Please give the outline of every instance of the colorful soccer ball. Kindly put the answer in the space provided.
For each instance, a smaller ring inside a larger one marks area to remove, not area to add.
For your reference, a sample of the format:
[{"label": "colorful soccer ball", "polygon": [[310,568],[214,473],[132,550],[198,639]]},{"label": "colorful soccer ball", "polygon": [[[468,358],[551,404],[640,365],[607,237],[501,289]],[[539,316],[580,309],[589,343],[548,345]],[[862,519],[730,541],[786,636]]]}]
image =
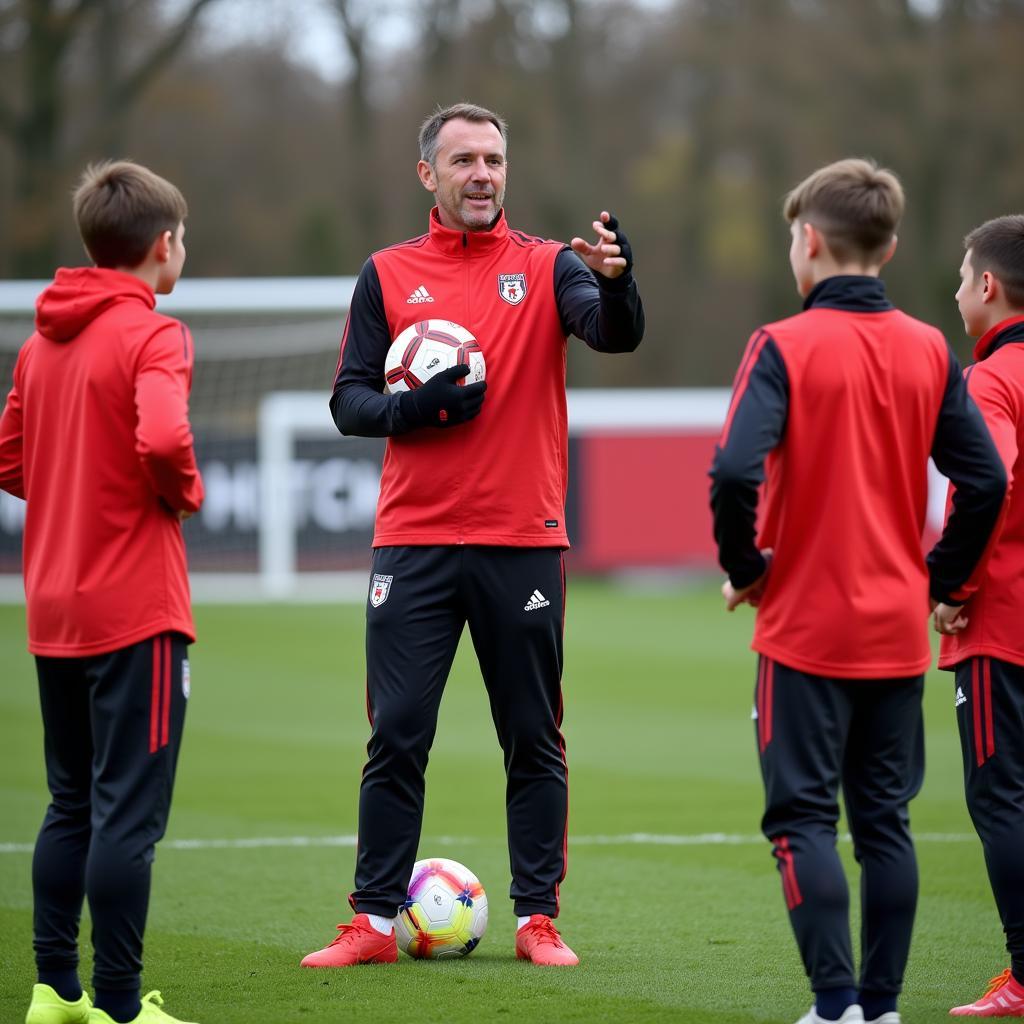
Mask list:
[{"label": "colorful soccer ball", "polygon": [[437,373],[461,363],[468,364],[471,371],[459,384],[474,383],[485,379],[485,360],[479,344],[470,331],[455,322],[434,319],[421,321],[403,330],[392,343],[386,356],[385,367],[386,390],[391,394],[418,388]]},{"label": "colorful soccer ball", "polygon": [[394,924],[399,947],[412,957],[429,959],[466,956],[477,946],[487,927],[488,907],[485,891],[476,876],[463,865],[453,860],[436,858],[416,861],[410,881],[407,898],[400,908]]}]

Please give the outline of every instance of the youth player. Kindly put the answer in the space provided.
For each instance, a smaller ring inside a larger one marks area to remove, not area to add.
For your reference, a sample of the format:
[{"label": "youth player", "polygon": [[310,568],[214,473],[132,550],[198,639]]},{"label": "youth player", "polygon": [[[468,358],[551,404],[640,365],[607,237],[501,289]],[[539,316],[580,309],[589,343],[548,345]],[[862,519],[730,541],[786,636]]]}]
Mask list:
[{"label": "youth player", "polygon": [[943,635],[939,667],[955,670],[955,704],[962,747],[967,805],[983,846],[990,881],[1006,938],[1011,965],[991,981],[988,989],[976,1002],[951,1009],[951,1016],[1024,1018],[1024,612],[1024,215],[994,218],[967,234],[956,299],[968,336],[975,338],[974,363],[966,372],[967,387],[988,425],[1011,482],[1011,499],[981,577],[960,596],[967,599],[962,608],[936,608],[936,627]]},{"label": "youth player", "polygon": [[[443,689],[464,625],[469,626],[504,757],[512,900],[519,920],[515,955],[539,965],[574,965],[579,961],[554,926],[566,864],[568,792],[561,696],[567,444],[565,381],[566,336],[573,333],[601,352],[631,352],[642,339],[644,320],[627,240],[606,212],[594,225],[596,242],[573,239],[572,248],[511,229],[503,211],[507,164],[505,123],[493,112],[466,103],[433,113],[420,130],[419,180],[436,201],[426,234],[375,253],[361,269],[344,334],[331,407],[341,433],[388,438],[376,522],[366,633],[367,703],[372,729],[361,787],[353,919],[329,945],[302,960],[306,967],[337,967],[398,959],[392,921],[405,897],[421,831],[425,771]],[[486,357],[487,381],[459,386],[469,366],[452,367],[413,392],[383,395],[385,358],[391,342],[404,328],[430,316],[459,322],[478,338]]]},{"label": "youth player", "polygon": [[[729,611],[745,602],[758,607],[752,648],[757,651],[756,732],[767,801],[761,825],[777,859],[785,900],[816,1003],[798,1024],[899,1024],[897,1008],[915,915],[918,881],[907,808],[923,778],[921,695],[930,655],[926,626],[930,602],[958,602],[999,514],[1007,479],[983,421],[967,395],[958,363],[939,331],[898,311],[888,299],[879,272],[893,254],[905,197],[896,176],[865,160],[844,160],[818,170],[788,194],[784,213],[791,226],[790,262],[805,311],[756,330],[744,354],[712,471],[712,509],[721,565],[729,575],[722,591]],[[846,879],[836,849],[840,786],[862,876],[862,960],[859,978],[854,974]],[[925,562],[922,552],[929,454],[958,487],[954,507],[942,537]],[[765,508],[759,538],[755,528],[761,482],[765,483]]]},{"label": "youth player", "polygon": [[[27,500],[23,552],[29,650],[36,656],[50,802],[33,857],[34,946],[38,975],[26,1024],[175,1024],[156,991],[140,999],[141,960],[155,842],[165,833],[189,687],[187,646],[194,638],[181,520],[197,512],[203,497],[187,413],[194,350],[185,325],[154,312],[155,295],[171,292],[183,268],[185,201],[175,186],[140,165],[121,161],[88,168],[74,194],[74,214],[85,248],[96,266],[60,270],[37,302],[36,331],[20,350],[0,426],[0,488]],[[94,1006],[83,992],[77,973],[79,919],[87,897],[92,919]]]}]

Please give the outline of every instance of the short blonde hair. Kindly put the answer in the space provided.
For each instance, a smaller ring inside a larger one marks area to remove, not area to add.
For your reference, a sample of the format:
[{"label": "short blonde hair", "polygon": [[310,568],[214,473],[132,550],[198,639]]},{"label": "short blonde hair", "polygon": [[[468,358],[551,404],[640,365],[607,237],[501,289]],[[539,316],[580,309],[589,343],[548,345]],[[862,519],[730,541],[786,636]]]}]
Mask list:
[{"label": "short blonde hair", "polygon": [[73,210],[78,229],[88,255],[100,267],[136,267],[143,261],[154,241],[166,230],[174,232],[187,215],[187,203],[178,188],[148,169],[130,160],[104,162],[88,166],[82,175],[73,195]]},{"label": "short blonde hair", "polygon": [[790,223],[798,220],[811,223],[821,232],[833,256],[840,261],[860,258],[868,263],[881,259],[892,240],[904,212],[905,200],[901,182],[892,171],[879,168],[873,160],[850,158],[835,162],[817,170],[789,192],[784,201],[783,214]]}]

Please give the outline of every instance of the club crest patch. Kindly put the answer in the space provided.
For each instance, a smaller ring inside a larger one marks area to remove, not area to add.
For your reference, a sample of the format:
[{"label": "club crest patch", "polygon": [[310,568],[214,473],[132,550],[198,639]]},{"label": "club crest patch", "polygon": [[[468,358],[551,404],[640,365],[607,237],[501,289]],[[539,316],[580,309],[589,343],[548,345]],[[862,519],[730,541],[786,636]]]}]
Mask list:
[{"label": "club crest patch", "polygon": [[525,297],[527,293],[527,284],[525,273],[498,274],[498,289],[500,297],[506,302],[513,305],[519,304]]},{"label": "club crest patch", "polygon": [[387,600],[394,579],[394,575],[388,575],[374,574],[369,594],[370,604],[375,608],[380,606]]}]

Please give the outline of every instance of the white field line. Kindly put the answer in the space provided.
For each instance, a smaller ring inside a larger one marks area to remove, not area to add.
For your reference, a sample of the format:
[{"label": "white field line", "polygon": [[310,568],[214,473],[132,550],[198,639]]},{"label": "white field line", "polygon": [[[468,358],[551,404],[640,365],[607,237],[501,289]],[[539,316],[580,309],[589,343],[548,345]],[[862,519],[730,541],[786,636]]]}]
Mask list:
[{"label": "white field line", "polygon": [[[760,835],[744,834],[710,833],[673,835],[669,834],[631,833],[618,835],[592,835],[570,836],[569,843],[576,846],[741,846],[766,844],[766,840]],[[353,848],[358,844],[356,835],[304,836],[192,839],[168,839],[159,844],[161,850],[196,850],[335,847]],[[914,835],[915,843],[956,843],[977,842],[977,837],[972,833],[918,833]],[[477,844],[482,840],[474,837],[439,836],[423,840],[423,846],[463,846]],[[25,854],[33,852],[33,843],[0,843],[0,854]],[[847,832],[840,837],[845,843],[851,840]]]}]

